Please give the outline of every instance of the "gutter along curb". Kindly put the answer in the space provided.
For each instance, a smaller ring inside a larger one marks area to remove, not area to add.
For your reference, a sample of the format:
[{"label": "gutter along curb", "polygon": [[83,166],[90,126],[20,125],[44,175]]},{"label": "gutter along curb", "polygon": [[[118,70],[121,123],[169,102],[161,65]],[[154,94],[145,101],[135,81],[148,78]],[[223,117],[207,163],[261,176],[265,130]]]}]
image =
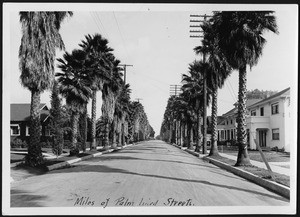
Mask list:
[{"label": "gutter along curb", "polygon": [[120,147],[116,147],[116,149],[113,149],[111,148],[102,152],[97,153],[89,155],[79,158],[77,158],[63,162],[51,165],[46,167],[48,172],[56,169],[58,169],[69,166],[77,162],[79,162],[85,160],[105,154],[116,151],[123,149],[127,147],[132,146],[132,144],[131,144]]},{"label": "gutter along curb", "polygon": [[[205,157],[200,157],[204,160],[208,161],[208,162],[213,164],[234,174],[246,179],[267,189],[276,193],[288,199],[290,199],[290,188],[286,186],[280,184],[273,181],[271,181],[261,178],[260,177],[237,167],[235,167],[212,158],[208,156],[203,156]],[[175,144],[170,144],[185,151],[197,157],[201,156],[200,155],[200,154],[188,149],[178,146]]]}]

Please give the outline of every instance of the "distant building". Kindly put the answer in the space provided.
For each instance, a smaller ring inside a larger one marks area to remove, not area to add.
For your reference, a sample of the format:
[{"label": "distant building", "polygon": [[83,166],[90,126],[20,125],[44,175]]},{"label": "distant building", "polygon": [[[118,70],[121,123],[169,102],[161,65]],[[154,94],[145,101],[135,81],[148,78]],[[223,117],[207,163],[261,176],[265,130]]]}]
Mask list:
[{"label": "distant building", "polygon": [[[291,125],[290,110],[290,88],[287,88],[271,96],[264,99],[255,99],[247,100],[247,116],[246,114],[247,141],[250,149],[257,149],[254,139],[256,139],[257,143],[264,149],[269,149],[275,147],[279,149],[283,149],[288,152],[290,151]],[[221,116],[218,120],[218,141],[229,141],[236,140],[236,131],[237,125],[236,121],[237,113],[237,102],[234,108]]]},{"label": "distant building", "polygon": [[[10,116],[11,114],[10,123],[10,131],[11,141],[16,138],[18,138],[22,140],[28,141],[30,134],[29,135],[30,119],[30,104],[11,104],[10,107]],[[50,131],[48,126],[49,122],[49,110],[46,104],[42,103],[39,108],[41,113],[40,115],[40,119],[42,128],[41,133],[41,140],[43,141],[46,137],[50,136]]]}]

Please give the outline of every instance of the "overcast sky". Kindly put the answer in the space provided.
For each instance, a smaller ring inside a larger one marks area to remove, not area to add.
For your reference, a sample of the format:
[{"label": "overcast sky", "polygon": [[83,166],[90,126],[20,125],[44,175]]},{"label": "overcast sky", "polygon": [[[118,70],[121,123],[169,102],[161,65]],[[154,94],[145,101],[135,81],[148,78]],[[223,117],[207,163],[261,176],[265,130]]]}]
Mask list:
[{"label": "overcast sky", "polygon": [[[20,73],[18,66],[18,53],[21,37],[21,28],[18,11],[23,10],[72,10],[74,13],[73,17],[64,20],[60,32],[65,43],[66,51],[71,52],[74,48],[79,48],[78,44],[83,40],[85,35],[99,33],[108,39],[110,47],[114,48],[114,55],[124,63],[134,65],[127,68],[127,77],[126,81],[130,84],[132,91],[131,99],[141,98],[150,123],[158,135],[169,95],[170,85],[180,84],[183,73],[188,73],[188,64],[201,57],[195,55],[193,48],[200,44],[200,39],[189,38],[190,14],[209,14],[213,10],[243,10],[262,9],[275,10],[280,34],[266,33],[265,37],[267,41],[263,54],[258,64],[248,71],[247,80],[247,89],[274,90],[282,90],[288,87],[292,87],[292,94],[296,100],[297,84],[297,14],[295,6],[276,5],[233,5],[229,6],[219,5],[179,5],[129,4],[125,5],[99,4],[64,4],[60,5],[54,4],[18,4],[5,5],[4,12],[4,71],[4,91],[10,103],[30,103],[30,92],[21,86],[19,79]],[[232,108],[237,99],[238,89],[238,71],[234,71],[223,87],[219,92],[218,104],[219,106],[218,115],[222,115]],[[41,102],[50,104],[49,92],[45,92],[42,96]],[[101,116],[101,95],[99,91],[97,117]],[[57,57],[61,57],[64,52],[57,52]],[[209,116],[212,111],[208,111]]]}]

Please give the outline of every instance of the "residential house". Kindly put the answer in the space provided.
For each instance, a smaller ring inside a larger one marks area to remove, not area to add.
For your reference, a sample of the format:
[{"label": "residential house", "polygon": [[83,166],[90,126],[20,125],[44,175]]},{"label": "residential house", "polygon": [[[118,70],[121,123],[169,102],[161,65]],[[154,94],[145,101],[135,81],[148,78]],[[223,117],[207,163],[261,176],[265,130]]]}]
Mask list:
[{"label": "residential house", "polygon": [[291,151],[290,150],[291,129],[290,102],[290,88],[287,88],[279,92],[248,107],[249,115],[247,118],[247,128],[250,134],[250,141],[249,145],[250,149],[256,149],[256,145],[253,139],[256,139],[256,142],[263,148],[271,148],[276,147],[279,149],[283,149],[287,152]]},{"label": "residential house", "polygon": [[[237,123],[236,118],[237,120],[238,103],[235,103],[234,105],[235,107],[220,117],[218,117],[217,129],[218,131],[218,141],[227,141],[233,143],[236,139],[236,133]],[[248,107],[253,104],[254,104],[262,99],[247,99],[246,103],[246,107]]]},{"label": "residential house", "polygon": [[[29,135],[30,117],[30,104],[11,104],[10,107],[10,111],[11,119],[10,123],[11,141],[16,138],[18,138],[22,140],[28,141],[30,134]],[[49,122],[49,110],[46,104],[42,103],[39,108],[40,110],[40,117],[42,129],[41,132],[41,141],[45,141],[48,136],[50,136],[50,131],[48,126]]]},{"label": "residential house", "polygon": [[[264,99],[249,99],[246,104],[247,106],[246,124],[247,132],[247,141],[250,149],[257,149],[254,139],[255,139],[262,149],[269,149],[275,147],[279,149],[283,149],[288,152],[290,151],[291,126],[290,109],[290,88],[287,88],[271,96]],[[218,118],[218,141],[229,141],[236,140],[236,131],[237,125],[236,121],[237,115],[237,102],[233,109],[222,115],[222,118]]]}]

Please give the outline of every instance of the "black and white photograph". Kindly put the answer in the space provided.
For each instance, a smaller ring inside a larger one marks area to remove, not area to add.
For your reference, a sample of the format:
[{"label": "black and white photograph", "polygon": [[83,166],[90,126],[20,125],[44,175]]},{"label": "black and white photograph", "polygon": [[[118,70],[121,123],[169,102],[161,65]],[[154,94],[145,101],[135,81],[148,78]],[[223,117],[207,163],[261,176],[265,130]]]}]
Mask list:
[{"label": "black and white photograph", "polygon": [[2,139],[2,215],[163,215],[296,214],[297,183],[298,39],[298,5],[286,4],[119,3],[3,3]]}]

